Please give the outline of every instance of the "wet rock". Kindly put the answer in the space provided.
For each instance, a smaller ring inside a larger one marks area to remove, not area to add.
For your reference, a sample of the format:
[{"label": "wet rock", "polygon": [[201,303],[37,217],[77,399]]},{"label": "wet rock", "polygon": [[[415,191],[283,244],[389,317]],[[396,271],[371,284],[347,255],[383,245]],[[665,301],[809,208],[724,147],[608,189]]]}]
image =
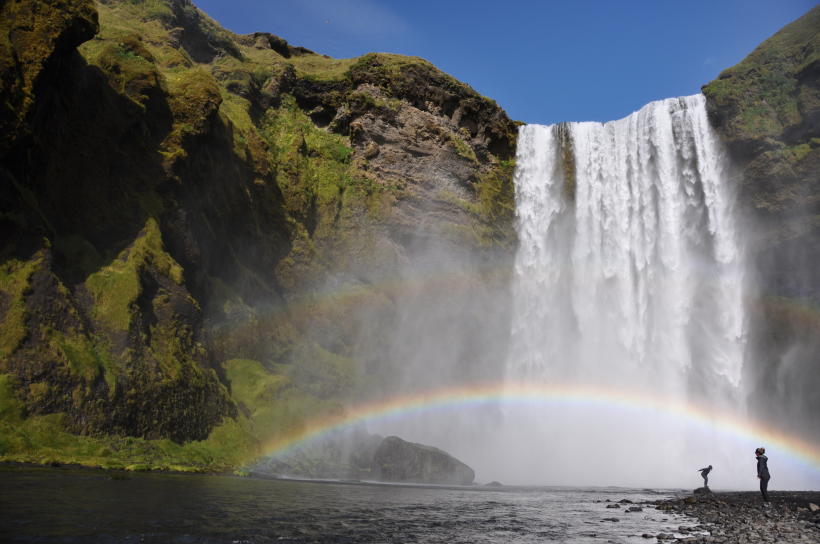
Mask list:
[{"label": "wet rock", "polygon": [[606,508],[621,508],[619,504],[608,504],[610,505],[606,505]]},{"label": "wet rock", "polygon": [[647,533],[645,533],[641,535],[643,538],[655,538],[655,536]]},{"label": "wet rock", "polygon": [[619,518],[614,518],[604,518],[600,521],[605,522],[618,522],[620,521]]},{"label": "wet rock", "polygon": [[385,438],[375,453],[371,465],[371,474],[375,480],[390,482],[402,482],[447,485],[471,485],[475,475],[474,470],[462,462],[443,451],[430,446],[407,442],[394,436]]},{"label": "wet rock", "polygon": [[[698,524],[693,526],[680,526],[678,540],[696,540],[700,542],[728,542],[745,544],[771,542],[795,543],[800,542],[820,542],[820,529],[817,524],[820,519],[820,512],[811,512],[807,507],[820,499],[820,492],[770,492],[774,507],[770,509],[762,508],[760,494],[753,492],[736,492],[734,493],[715,493],[711,496],[703,497],[686,508],[685,515],[698,518]],[[681,513],[682,499],[670,501],[659,501],[658,508],[676,510]]]},{"label": "wet rock", "polygon": [[637,506],[632,506],[634,507],[629,507],[628,510],[630,512],[641,512],[642,510],[642,508]]},{"label": "wet rock", "polygon": [[698,488],[694,490],[694,494],[702,494],[711,495],[712,493],[709,487],[707,486],[708,487],[704,487]]}]

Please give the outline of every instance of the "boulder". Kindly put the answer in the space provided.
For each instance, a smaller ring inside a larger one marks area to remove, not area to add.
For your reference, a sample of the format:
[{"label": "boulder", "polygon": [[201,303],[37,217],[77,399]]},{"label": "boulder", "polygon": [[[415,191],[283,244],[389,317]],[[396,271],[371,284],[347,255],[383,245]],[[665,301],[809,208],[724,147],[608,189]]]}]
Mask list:
[{"label": "boulder", "polygon": [[712,494],[712,493],[709,487],[702,487],[694,490],[694,494]]},{"label": "boulder", "polygon": [[502,484],[497,481],[493,481],[487,484],[486,485],[486,486],[497,487],[502,487]]},{"label": "boulder", "polygon": [[810,510],[813,512],[820,510],[820,506],[819,508],[817,504],[811,503],[809,505]]},{"label": "boulder", "polygon": [[473,481],[475,474],[473,469],[445,452],[430,446],[407,442],[397,437],[393,436],[384,439],[374,454],[370,467],[371,475],[375,480],[387,482],[399,482],[450,485],[470,485]]}]

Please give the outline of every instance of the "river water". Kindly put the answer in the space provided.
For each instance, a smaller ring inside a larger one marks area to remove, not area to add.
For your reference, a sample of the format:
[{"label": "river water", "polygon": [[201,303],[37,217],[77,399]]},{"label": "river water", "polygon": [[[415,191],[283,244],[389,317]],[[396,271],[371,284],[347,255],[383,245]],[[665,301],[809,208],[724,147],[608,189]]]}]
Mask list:
[{"label": "river water", "polygon": [[[436,487],[319,481],[276,480],[217,476],[192,476],[144,473],[127,475],[128,480],[110,480],[110,474],[104,471],[1,466],[0,477],[0,541],[89,543],[139,542],[160,543],[373,542],[519,542],[546,541],[573,542],[637,542],[635,534],[667,532],[682,525],[694,525],[695,520],[679,519],[652,509],[627,514],[624,509],[606,509],[606,502],[658,500],[676,495],[674,491],[606,488],[488,487]],[[602,519],[617,518],[617,522]]]}]

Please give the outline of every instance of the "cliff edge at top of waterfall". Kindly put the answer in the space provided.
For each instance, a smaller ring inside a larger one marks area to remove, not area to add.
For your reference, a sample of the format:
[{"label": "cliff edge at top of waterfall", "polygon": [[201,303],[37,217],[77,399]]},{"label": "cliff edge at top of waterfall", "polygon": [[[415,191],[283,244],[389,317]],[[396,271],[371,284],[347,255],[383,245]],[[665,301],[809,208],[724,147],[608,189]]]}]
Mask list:
[{"label": "cliff edge at top of waterfall", "polygon": [[[761,220],[759,245],[770,246],[806,232],[810,222],[791,215],[814,216],[820,211],[820,181],[816,174],[820,165],[820,5],[785,27],[765,41],[736,66],[724,70],[718,77],[703,88],[710,117],[727,146],[741,174],[738,179],[740,204],[749,215]],[[812,240],[817,241],[816,232],[811,235]]]},{"label": "cliff edge at top of waterfall", "polygon": [[703,87],[703,92],[707,96],[709,112],[718,129],[733,150],[733,155],[750,157],[764,151],[778,151],[786,155],[802,155],[809,150],[797,149],[820,135],[820,89],[817,84],[820,73],[820,5],[799,19],[788,25],[761,44],[736,66],[726,69],[713,81]]}]

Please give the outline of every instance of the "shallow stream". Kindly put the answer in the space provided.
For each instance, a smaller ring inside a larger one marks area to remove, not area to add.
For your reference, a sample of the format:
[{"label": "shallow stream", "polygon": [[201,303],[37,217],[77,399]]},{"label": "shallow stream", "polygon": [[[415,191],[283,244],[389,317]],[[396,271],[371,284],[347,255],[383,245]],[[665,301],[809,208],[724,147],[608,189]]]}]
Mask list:
[{"label": "shallow stream", "polygon": [[[624,508],[608,510],[606,500],[654,501],[678,495],[674,490],[642,490],[611,488],[509,487],[440,487],[178,475],[145,473],[127,474],[128,480],[111,480],[109,472],[61,468],[37,468],[0,465],[0,540],[19,542],[92,542],[257,543],[276,542],[525,542],[544,541],[577,542],[639,542],[640,534],[668,532],[681,525],[694,525],[697,521],[673,517],[655,510],[627,513]],[[617,522],[601,520],[616,517]]]}]

